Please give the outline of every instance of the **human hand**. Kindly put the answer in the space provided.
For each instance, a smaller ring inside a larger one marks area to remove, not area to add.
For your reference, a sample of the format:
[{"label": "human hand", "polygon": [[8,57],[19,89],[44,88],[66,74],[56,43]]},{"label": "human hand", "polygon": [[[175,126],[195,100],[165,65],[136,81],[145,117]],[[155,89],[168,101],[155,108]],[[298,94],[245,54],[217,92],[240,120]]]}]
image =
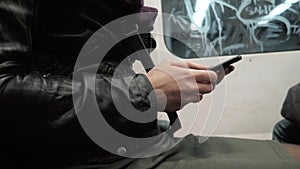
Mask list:
[{"label": "human hand", "polygon": [[147,76],[155,90],[158,106],[159,111],[173,112],[178,110],[182,108],[187,104],[193,102],[199,102],[202,98],[203,94],[209,93],[213,90],[218,78],[216,73],[212,71],[206,70],[207,68],[203,65],[191,62],[174,61],[170,60],[167,60],[154,67],[151,71],[147,73]]}]

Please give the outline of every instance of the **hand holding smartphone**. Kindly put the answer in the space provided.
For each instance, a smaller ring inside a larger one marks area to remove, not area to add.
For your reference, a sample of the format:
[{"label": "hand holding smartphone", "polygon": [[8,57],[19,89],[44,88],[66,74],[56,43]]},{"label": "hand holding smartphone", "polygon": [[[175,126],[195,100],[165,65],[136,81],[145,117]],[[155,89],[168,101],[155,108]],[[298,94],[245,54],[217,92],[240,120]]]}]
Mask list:
[{"label": "hand holding smartphone", "polygon": [[228,67],[232,64],[241,60],[242,60],[242,56],[240,55],[239,55],[235,57],[223,62],[223,63],[217,65],[210,68],[208,69],[217,73],[219,72],[219,71]]}]

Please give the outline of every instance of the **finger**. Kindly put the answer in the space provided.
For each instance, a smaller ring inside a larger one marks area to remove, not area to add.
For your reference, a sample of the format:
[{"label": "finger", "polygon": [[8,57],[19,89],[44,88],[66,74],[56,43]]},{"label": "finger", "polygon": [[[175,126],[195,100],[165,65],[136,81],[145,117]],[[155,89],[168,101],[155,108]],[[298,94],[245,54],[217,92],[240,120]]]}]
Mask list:
[{"label": "finger", "polygon": [[196,93],[194,96],[194,98],[193,96],[190,102],[196,103],[202,100],[203,96],[204,95],[200,93]]},{"label": "finger", "polygon": [[196,82],[203,83],[216,83],[216,82],[218,78],[217,74],[216,73],[212,71],[200,70],[191,70],[194,75],[194,76],[196,80]]},{"label": "finger", "polygon": [[207,70],[207,67],[201,64],[196,63],[191,61],[187,61],[189,62],[186,62],[187,66],[192,69],[203,70]]},{"label": "finger", "polygon": [[213,91],[215,87],[215,85],[211,83],[206,84],[202,83],[199,83],[197,84],[198,86],[199,93],[205,94],[209,93]]},{"label": "finger", "polygon": [[183,68],[188,68],[188,64],[182,61],[178,60],[168,60],[169,63],[173,66],[175,66]]}]

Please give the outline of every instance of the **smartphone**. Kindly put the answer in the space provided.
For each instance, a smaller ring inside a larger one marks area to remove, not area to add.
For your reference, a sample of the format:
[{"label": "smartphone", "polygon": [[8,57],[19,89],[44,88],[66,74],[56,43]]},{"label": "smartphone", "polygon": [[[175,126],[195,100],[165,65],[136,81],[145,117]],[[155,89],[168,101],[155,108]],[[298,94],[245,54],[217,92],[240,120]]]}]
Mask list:
[{"label": "smartphone", "polygon": [[224,69],[232,64],[241,60],[242,60],[242,56],[241,55],[237,55],[239,56],[236,56],[228,60],[223,62],[223,63],[217,65],[210,68],[209,69],[209,70],[217,72],[221,70],[222,69]]}]

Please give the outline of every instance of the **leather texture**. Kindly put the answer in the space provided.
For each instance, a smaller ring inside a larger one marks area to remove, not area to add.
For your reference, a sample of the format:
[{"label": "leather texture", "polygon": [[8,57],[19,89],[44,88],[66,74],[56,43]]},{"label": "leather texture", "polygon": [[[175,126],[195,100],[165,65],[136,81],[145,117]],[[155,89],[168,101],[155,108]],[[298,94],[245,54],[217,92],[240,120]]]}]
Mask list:
[{"label": "leather texture", "polygon": [[[0,5],[0,92],[1,122],[0,127],[1,133],[1,145],[8,158],[21,164],[30,164],[32,168],[42,166],[47,162],[50,166],[55,164],[64,165],[88,162],[94,159],[104,163],[114,161],[123,158],[109,153],[95,145],[84,132],[78,121],[74,108],[72,95],[83,96],[74,103],[82,104],[85,93],[85,86],[82,81],[72,81],[73,71],[78,67],[75,63],[80,50],[89,37],[102,26],[111,21],[125,15],[139,12],[156,11],[155,9],[143,7],[143,1],[132,0],[31,0],[1,0]],[[129,54],[134,51],[124,43],[119,44],[110,51],[101,65],[96,76],[96,87],[95,92],[99,107],[109,123],[117,130],[130,136],[141,137],[147,137],[159,133],[156,119],[143,125],[127,120],[119,114],[114,105],[112,100],[113,96],[121,101],[126,99],[139,110],[145,110],[152,106],[149,99],[149,95],[152,90],[151,85],[145,75],[135,74],[130,68],[130,63],[128,63],[128,69],[112,83],[111,71]],[[152,25],[155,19],[155,15],[142,14],[136,21],[140,28],[149,31],[154,27]],[[156,115],[156,111],[149,115],[151,119]],[[124,79],[129,77],[133,80],[129,83]],[[125,46],[126,51],[120,50],[121,46]],[[88,73],[82,74],[83,80]]]},{"label": "leather texture", "polygon": [[291,87],[290,87],[287,93],[286,97],[282,106],[281,112],[282,116],[288,120],[296,125],[300,126],[300,83],[299,83],[295,85]]}]

